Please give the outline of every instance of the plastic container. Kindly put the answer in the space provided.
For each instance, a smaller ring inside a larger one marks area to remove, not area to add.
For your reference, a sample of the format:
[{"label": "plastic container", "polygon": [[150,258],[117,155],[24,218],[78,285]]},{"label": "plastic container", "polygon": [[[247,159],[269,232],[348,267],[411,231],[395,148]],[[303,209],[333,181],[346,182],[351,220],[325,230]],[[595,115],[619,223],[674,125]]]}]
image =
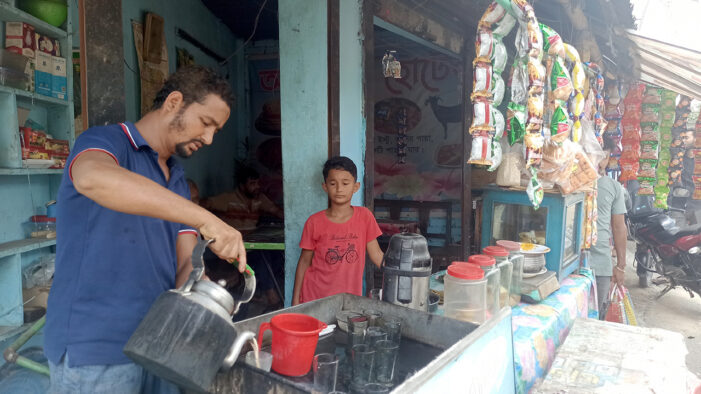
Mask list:
[{"label": "plastic container", "polygon": [[24,72],[20,72],[9,68],[4,67],[0,67],[0,84],[9,87],[22,90],[28,90],[30,82],[29,78]]},{"label": "plastic container", "polygon": [[506,240],[500,240],[496,242],[498,246],[501,246],[509,252],[509,258],[512,264],[512,274],[510,295],[510,302],[511,306],[519,305],[521,298],[521,294],[523,275],[523,269],[524,257],[522,253],[520,244],[517,242]]},{"label": "plastic container", "polygon": [[473,255],[468,258],[468,263],[475,264],[479,266],[484,271],[487,282],[487,306],[488,318],[497,314],[500,309],[499,301],[500,285],[500,271],[496,265],[496,261],[494,257],[485,255]]},{"label": "plastic container", "polygon": [[56,218],[49,217],[45,215],[36,215],[31,217],[29,221],[24,224],[25,233],[28,238],[56,238]]},{"label": "plastic container", "polygon": [[459,320],[470,322],[476,324],[482,324],[486,319],[486,314],[487,280],[484,278],[485,274],[481,269],[464,264],[456,263],[450,265],[444,278],[444,306],[445,316]]},{"label": "plastic container", "polygon": [[511,289],[512,276],[513,272],[513,267],[509,257],[509,253],[505,248],[498,246],[490,246],[483,248],[482,253],[494,257],[496,261],[496,264],[500,272],[500,280],[499,301],[500,309],[510,304],[509,297]]},{"label": "plastic container", "polygon": [[273,316],[270,322],[260,323],[258,335],[258,347],[262,348],[263,333],[268,330],[272,330],[272,341],[271,352],[273,356],[272,370],[282,375],[289,376],[302,376],[307,374],[311,368],[312,361],[319,337],[319,333],[328,326],[314,317],[301,314],[289,313]]}]

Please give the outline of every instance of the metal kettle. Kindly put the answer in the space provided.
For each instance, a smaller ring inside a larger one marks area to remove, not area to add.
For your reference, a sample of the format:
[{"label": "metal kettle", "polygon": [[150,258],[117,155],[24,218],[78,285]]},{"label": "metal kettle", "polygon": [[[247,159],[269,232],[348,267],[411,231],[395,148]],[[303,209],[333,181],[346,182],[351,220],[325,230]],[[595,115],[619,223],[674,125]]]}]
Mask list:
[{"label": "metal kettle", "polygon": [[428,251],[428,245],[426,239],[418,234],[404,232],[392,236],[382,262],[383,279],[382,292],[382,299],[391,303],[423,311],[428,311],[429,284],[432,267],[432,259]]},{"label": "metal kettle", "polygon": [[155,375],[170,381],[184,388],[199,391],[207,391],[217,372],[231,367],[237,359],[241,349],[247,341],[255,340],[255,334],[249,331],[238,333],[232,324],[232,315],[237,312],[241,304],[250,301],[255,291],[255,276],[249,272],[244,273],[245,287],[239,298],[235,299],[221,286],[208,280],[201,280],[204,272],[203,253],[212,240],[200,240],[193,251],[192,260],[193,269],[186,283],[180,288],[162,293],[156,300],[123,349],[124,353],[136,363]]}]

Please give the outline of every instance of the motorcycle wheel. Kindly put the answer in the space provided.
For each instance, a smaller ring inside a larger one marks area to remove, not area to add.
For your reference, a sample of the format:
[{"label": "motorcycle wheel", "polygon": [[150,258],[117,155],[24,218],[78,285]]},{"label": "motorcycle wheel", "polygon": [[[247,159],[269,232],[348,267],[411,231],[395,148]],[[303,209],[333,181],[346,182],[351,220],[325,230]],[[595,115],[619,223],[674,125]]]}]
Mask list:
[{"label": "motorcycle wheel", "polygon": [[652,272],[645,268],[649,268],[648,264],[652,257],[649,254],[649,250],[641,253],[636,253],[637,267],[637,273],[639,280],[639,287],[644,288],[649,287],[652,279]]}]

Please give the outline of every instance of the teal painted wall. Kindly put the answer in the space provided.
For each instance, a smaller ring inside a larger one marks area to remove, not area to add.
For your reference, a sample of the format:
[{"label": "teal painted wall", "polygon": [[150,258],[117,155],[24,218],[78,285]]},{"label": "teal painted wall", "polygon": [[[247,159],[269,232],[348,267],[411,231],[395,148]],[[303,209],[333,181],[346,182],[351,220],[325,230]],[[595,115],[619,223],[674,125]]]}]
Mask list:
[{"label": "teal painted wall", "polygon": [[327,78],[327,9],[325,0],[279,0],[279,8],[281,104],[284,202],[285,208],[285,240],[286,244],[285,261],[285,303],[290,306],[296,266],[300,255],[299,243],[304,223],[311,214],[327,207],[327,197],[321,187],[322,180],[321,169],[328,155]]},{"label": "teal painted wall", "polygon": [[[195,59],[195,63],[213,68],[223,75],[227,75],[237,98],[237,103],[226,125],[215,137],[213,145],[202,149],[190,159],[182,160],[187,176],[193,179],[198,185],[202,196],[209,196],[233,189],[234,185],[234,163],[237,158],[238,145],[247,131],[245,127],[248,115],[245,105],[245,62],[243,49],[239,49],[244,42],[234,37],[230,30],[198,0],[122,0],[123,33],[124,37],[126,108],[127,120],[134,121],[140,119],[140,85],[138,75],[138,62],[133,37],[131,20],[145,22],[145,13],[153,12],[163,17],[165,22],[164,30],[169,58],[169,71],[174,72],[176,68],[176,47],[185,48]],[[185,41],[175,35],[176,28],[181,28],[224,58],[237,51],[226,66],[219,66],[216,61]]]},{"label": "teal painted wall", "polygon": [[361,189],[353,196],[352,205],[364,205],[363,197],[365,185],[362,183],[365,171],[364,165],[365,149],[365,138],[366,126],[363,99],[363,84],[362,45],[363,39],[361,27],[361,20],[362,0],[345,0],[340,2],[340,30],[339,34],[340,56],[340,117],[340,154],[352,159],[358,168],[358,179],[361,183]]}]

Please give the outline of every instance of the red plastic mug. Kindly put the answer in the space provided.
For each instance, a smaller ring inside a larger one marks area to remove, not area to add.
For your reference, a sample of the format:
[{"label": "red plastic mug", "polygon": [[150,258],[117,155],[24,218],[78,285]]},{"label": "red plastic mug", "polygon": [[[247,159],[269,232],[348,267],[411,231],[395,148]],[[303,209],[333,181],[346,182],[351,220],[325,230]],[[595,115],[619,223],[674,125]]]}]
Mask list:
[{"label": "red plastic mug", "polygon": [[310,370],[320,332],[327,327],[327,325],[313,317],[302,314],[288,313],[274,316],[270,322],[264,322],[259,326],[258,339],[258,347],[262,348],[263,333],[270,329],[272,333],[272,341],[271,352],[273,356],[272,370],[282,375],[295,377],[306,375]]}]

